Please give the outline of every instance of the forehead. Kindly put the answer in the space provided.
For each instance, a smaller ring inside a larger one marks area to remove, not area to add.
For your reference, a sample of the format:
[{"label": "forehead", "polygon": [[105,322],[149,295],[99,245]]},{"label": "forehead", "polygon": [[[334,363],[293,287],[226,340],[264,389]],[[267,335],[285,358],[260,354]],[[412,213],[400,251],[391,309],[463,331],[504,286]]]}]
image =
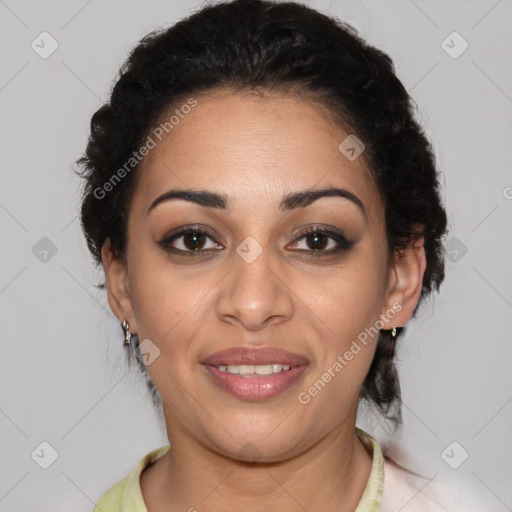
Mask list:
[{"label": "forehead", "polygon": [[[155,197],[172,188],[187,188],[215,190],[229,196],[232,208],[261,208],[266,205],[277,205],[284,194],[295,191],[331,186],[344,188],[358,196],[364,204],[369,214],[382,216],[382,204],[369,169],[363,156],[351,161],[340,151],[339,146],[350,133],[332,121],[325,108],[319,104],[293,95],[270,93],[263,96],[249,92],[238,93],[223,90],[195,96],[196,106],[181,109],[179,103],[163,115],[149,133],[154,145],[142,163],[136,192],[137,202],[148,206]],[[183,105],[191,103],[184,100]]]}]

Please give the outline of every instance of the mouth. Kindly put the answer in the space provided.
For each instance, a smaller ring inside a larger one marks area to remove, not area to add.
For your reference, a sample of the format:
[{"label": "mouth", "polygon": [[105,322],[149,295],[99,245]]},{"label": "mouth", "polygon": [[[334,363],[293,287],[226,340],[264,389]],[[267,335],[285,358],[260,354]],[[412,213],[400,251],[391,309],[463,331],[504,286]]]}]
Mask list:
[{"label": "mouth", "polygon": [[306,357],[279,349],[270,347],[251,348],[247,347],[237,347],[212,354],[201,362],[214,383],[224,391],[240,399],[254,401],[269,399],[277,396],[294,386],[302,376],[310,364]]},{"label": "mouth", "polygon": [[221,365],[216,367],[219,371],[242,376],[248,378],[258,377],[263,375],[267,376],[282,372],[290,371],[291,366],[287,364],[273,363],[266,365]]},{"label": "mouth", "polygon": [[[212,354],[200,362],[207,366],[221,367],[238,366],[250,366],[258,367],[278,365],[291,368],[304,365],[309,363],[308,359],[304,356],[275,347],[257,347],[242,346],[231,348]],[[282,367],[275,370],[281,371]]]}]

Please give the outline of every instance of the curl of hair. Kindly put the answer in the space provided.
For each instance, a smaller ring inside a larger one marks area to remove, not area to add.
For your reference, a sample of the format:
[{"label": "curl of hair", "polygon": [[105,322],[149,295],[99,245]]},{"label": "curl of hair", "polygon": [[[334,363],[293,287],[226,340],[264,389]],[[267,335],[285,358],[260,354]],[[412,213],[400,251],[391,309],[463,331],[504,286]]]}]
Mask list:
[{"label": "curl of hair", "polygon": [[[236,0],[205,7],[168,28],[154,31],[143,38],[131,52],[121,69],[109,100],[92,117],[86,153],[78,161],[84,183],[81,211],[81,222],[88,246],[97,263],[101,265],[101,249],[107,238],[116,257],[125,258],[129,206],[141,164],[137,165],[102,198],[98,192],[129,159],[168,112],[191,97],[219,89],[297,94],[318,102],[347,133],[354,133],[365,145],[364,157],[385,204],[385,220],[389,257],[423,237],[427,263],[418,307],[426,295],[438,289],[444,278],[444,258],[442,240],[447,224],[446,214],[441,202],[435,160],[431,146],[414,116],[413,102],[395,73],[392,61],[388,55],[365,42],[351,26],[298,3],[263,0]],[[400,387],[394,363],[395,344],[388,332],[381,332],[373,362],[361,390],[361,397],[375,404],[385,416],[393,404],[398,405],[398,415],[388,418],[400,422]],[[149,378],[150,392],[156,393]]]}]

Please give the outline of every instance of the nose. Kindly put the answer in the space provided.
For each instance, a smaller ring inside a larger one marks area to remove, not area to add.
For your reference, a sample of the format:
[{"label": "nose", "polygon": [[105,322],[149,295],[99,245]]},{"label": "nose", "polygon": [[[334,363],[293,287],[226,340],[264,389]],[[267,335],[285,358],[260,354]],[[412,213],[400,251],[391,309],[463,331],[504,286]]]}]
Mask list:
[{"label": "nose", "polygon": [[[271,250],[265,249],[253,260],[245,255],[243,249],[233,255],[233,267],[223,280],[217,302],[217,316],[221,320],[251,331],[258,331],[269,325],[287,321],[292,317],[294,308],[293,293],[286,284],[285,274],[277,256],[271,255]],[[252,252],[255,247],[251,247]]]}]

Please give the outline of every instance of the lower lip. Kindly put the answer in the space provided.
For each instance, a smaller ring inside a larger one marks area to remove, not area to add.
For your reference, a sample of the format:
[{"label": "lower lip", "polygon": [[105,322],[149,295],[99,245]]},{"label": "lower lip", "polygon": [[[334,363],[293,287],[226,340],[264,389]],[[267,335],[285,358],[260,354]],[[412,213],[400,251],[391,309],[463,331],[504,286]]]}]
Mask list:
[{"label": "lower lip", "polygon": [[254,376],[244,377],[239,375],[221,371],[213,366],[204,365],[216,384],[221,388],[237,398],[254,401],[269,399],[279,395],[294,385],[300,378],[307,368],[307,364],[292,368],[288,370],[269,375]]}]

